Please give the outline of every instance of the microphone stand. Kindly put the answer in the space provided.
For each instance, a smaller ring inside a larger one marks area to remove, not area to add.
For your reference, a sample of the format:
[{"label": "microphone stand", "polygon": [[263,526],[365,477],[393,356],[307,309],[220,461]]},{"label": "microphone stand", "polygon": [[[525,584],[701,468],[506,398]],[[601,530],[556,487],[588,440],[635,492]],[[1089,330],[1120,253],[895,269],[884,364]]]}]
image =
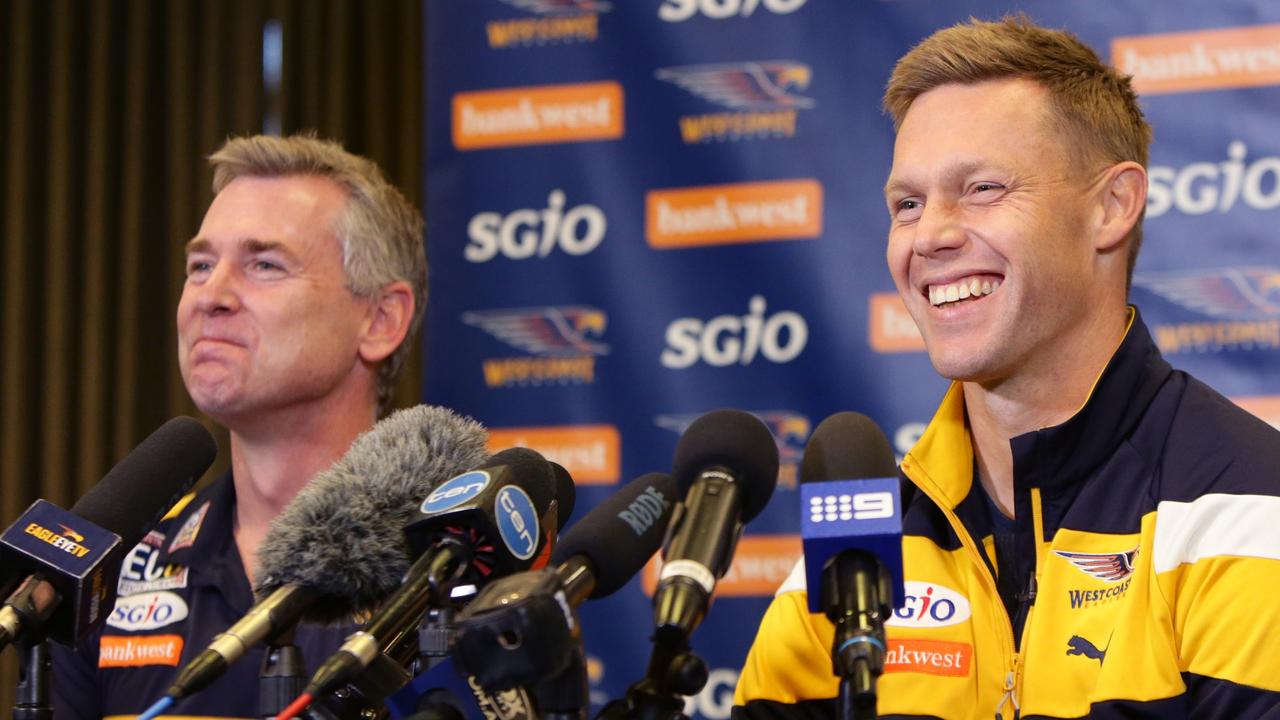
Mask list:
[{"label": "microphone stand", "polygon": [[883,623],[891,611],[892,586],[888,573],[874,556],[861,552],[839,554],[824,568],[822,590],[826,614],[835,626],[832,651],[833,672],[840,679],[836,712],[837,720],[874,720],[877,716],[877,679],[882,674],[886,656],[886,637]]},{"label": "microphone stand", "polygon": [[53,710],[50,697],[50,675],[52,662],[48,640],[41,640],[34,642],[21,642],[20,673],[15,704],[12,711],[13,720],[53,720]]},{"label": "microphone stand", "polygon": [[625,698],[612,701],[603,708],[596,720],[675,720],[683,717],[685,698],[701,691],[709,678],[706,663],[691,651],[687,638],[682,633],[675,631],[664,633],[660,630],[654,637],[654,646],[646,673],[646,677],[628,688]]},{"label": "microphone stand", "polygon": [[293,642],[294,630],[291,629],[266,648],[260,673],[259,698],[259,712],[262,717],[268,719],[274,718],[304,691],[308,677],[301,651]]},{"label": "microphone stand", "polygon": [[541,720],[586,720],[589,707],[589,684],[586,661],[582,643],[580,638],[571,652],[571,659],[565,670],[558,675],[538,684],[535,689],[536,700]]}]

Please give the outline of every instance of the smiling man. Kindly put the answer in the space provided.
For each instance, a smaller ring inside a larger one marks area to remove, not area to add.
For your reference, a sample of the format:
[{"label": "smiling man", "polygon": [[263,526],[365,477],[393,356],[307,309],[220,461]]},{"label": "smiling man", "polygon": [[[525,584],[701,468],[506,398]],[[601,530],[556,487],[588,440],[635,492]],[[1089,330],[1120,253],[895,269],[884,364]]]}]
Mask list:
[{"label": "smiling man", "polygon": [[[368,160],[349,154],[334,143],[303,136],[283,138],[260,136],[230,140],[212,156],[215,197],[195,238],[187,242],[186,280],[177,311],[179,367],[195,406],[231,431],[231,472],[182,502],[126,557],[119,587],[120,600],[103,631],[73,653],[55,649],[55,692],[58,717],[87,718],[138,714],[163,695],[181,666],[251,608],[255,553],[271,521],[312,478],[343,455],[355,437],[372,426],[409,351],[425,307],[426,275],[421,216]],[[168,716],[260,717],[257,688],[263,649],[255,648],[210,688],[174,705]],[[311,668],[338,647],[348,628],[300,626],[295,640]]]},{"label": "smiling man", "polygon": [[[878,683],[880,717],[982,718],[1045,717],[1259,718],[1280,716],[1280,662],[1269,648],[1280,617],[1276,604],[1243,601],[1280,583],[1280,434],[1162,359],[1127,294],[1141,235],[1150,133],[1129,83],[1069,33],[1039,28],[1022,17],[995,22],[972,21],[934,33],[899,61],[884,98],[898,134],[885,196],[891,219],[887,255],[890,274],[924,338],[934,369],[954,381],[929,427],[899,468],[909,485],[903,539],[907,604],[888,621],[885,672]],[[746,663],[736,696],[736,717],[812,717],[833,715],[839,688],[831,666],[833,628],[824,616],[808,614],[802,565],[778,591]]]}]

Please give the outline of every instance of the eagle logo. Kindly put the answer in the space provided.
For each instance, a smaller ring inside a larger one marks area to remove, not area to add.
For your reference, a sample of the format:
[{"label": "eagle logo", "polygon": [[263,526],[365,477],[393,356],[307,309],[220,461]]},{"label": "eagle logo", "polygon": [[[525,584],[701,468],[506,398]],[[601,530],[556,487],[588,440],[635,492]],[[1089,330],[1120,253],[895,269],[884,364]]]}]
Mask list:
[{"label": "eagle logo", "polygon": [[611,3],[594,0],[502,0],[507,4],[525,11],[540,15],[563,15],[608,12],[612,7]]},{"label": "eagle logo", "polygon": [[1112,583],[1121,581],[1133,575],[1135,562],[1139,549],[1135,547],[1131,551],[1114,553],[1092,553],[1061,551],[1055,551],[1056,554],[1066,559],[1082,572],[1097,579]]},{"label": "eagle logo", "polygon": [[84,536],[73,529],[64,524],[59,523],[59,527],[63,530],[62,535],[72,540],[77,543],[82,543],[86,540]]},{"label": "eagle logo", "polygon": [[607,316],[602,310],[586,306],[551,306],[538,308],[473,311],[464,313],[461,318],[464,323],[482,329],[506,344],[534,355],[552,357],[609,354],[609,346],[594,339],[603,335],[607,324]]},{"label": "eagle logo", "polygon": [[765,61],[686,66],[660,69],[655,72],[656,78],[672,83],[703,99],[735,110],[746,111],[763,111],[813,108],[815,104],[812,99],[792,92],[807,89],[811,81],[812,72],[808,65],[790,60]]},{"label": "eagle logo", "polygon": [[1134,276],[1134,284],[1184,308],[1218,318],[1249,319],[1265,319],[1280,316],[1280,268],[1273,266],[1252,266],[1223,268],[1201,271],[1139,273]]},{"label": "eagle logo", "polygon": [[[811,425],[809,418],[796,412],[781,410],[748,411],[763,422],[773,436],[779,452],[780,465],[796,464],[800,462],[806,441],[810,433]],[[702,414],[685,413],[655,416],[655,423],[660,427],[681,434]]]}]

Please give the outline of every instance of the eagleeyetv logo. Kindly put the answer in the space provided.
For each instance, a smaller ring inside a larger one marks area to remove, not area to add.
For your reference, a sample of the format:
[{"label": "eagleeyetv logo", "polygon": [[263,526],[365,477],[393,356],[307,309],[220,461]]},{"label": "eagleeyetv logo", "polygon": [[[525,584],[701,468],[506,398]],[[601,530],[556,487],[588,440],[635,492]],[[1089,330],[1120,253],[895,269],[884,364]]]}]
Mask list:
[{"label": "eagleeyetv logo", "polygon": [[537,386],[555,384],[589,384],[595,381],[596,358],[609,353],[610,347],[599,340],[607,327],[607,316],[602,310],[587,306],[550,306],[541,308],[503,309],[465,312],[461,318],[464,323],[482,329],[497,339],[534,357],[509,357],[484,359],[483,372],[487,387]]},{"label": "eagleeyetv logo", "polygon": [[658,69],[655,78],[671,83],[708,102],[727,108],[731,111],[679,117],[680,134],[684,143],[693,144],[714,141],[794,137],[797,132],[798,110],[814,108],[816,102],[811,98],[798,94],[809,87],[813,73],[808,65],[794,60],[772,60],[685,66]]},{"label": "eagleeyetv logo", "polygon": [[552,45],[579,42],[595,42],[598,38],[599,14],[611,10],[611,3],[597,0],[501,0],[506,4],[538,16],[489,21],[485,27],[490,49]]},{"label": "eagleeyetv logo", "polygon": [[80,534],[64,525],[58,524],[65,532],[59,533],[51,530],[35,522],[31,522],[24,528],[26,533],[44,542],[77,558],[82,558],[90,552],[90,548],[81,544],[85,538]]}]

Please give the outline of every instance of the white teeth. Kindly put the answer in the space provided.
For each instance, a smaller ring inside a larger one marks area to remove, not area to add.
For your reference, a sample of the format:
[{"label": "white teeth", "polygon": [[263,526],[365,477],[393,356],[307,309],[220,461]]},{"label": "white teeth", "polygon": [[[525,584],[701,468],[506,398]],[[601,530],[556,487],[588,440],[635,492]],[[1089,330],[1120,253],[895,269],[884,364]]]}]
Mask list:
[{"label": "white teeth", "polygon": [[929,302],[935,306],[966,299],[971,297],[975,298],[990,294],[999,288],[1001,281],[981,280],[975,278],[965,279],[945,286],[935,285],[928,286],[928,292]]}]

